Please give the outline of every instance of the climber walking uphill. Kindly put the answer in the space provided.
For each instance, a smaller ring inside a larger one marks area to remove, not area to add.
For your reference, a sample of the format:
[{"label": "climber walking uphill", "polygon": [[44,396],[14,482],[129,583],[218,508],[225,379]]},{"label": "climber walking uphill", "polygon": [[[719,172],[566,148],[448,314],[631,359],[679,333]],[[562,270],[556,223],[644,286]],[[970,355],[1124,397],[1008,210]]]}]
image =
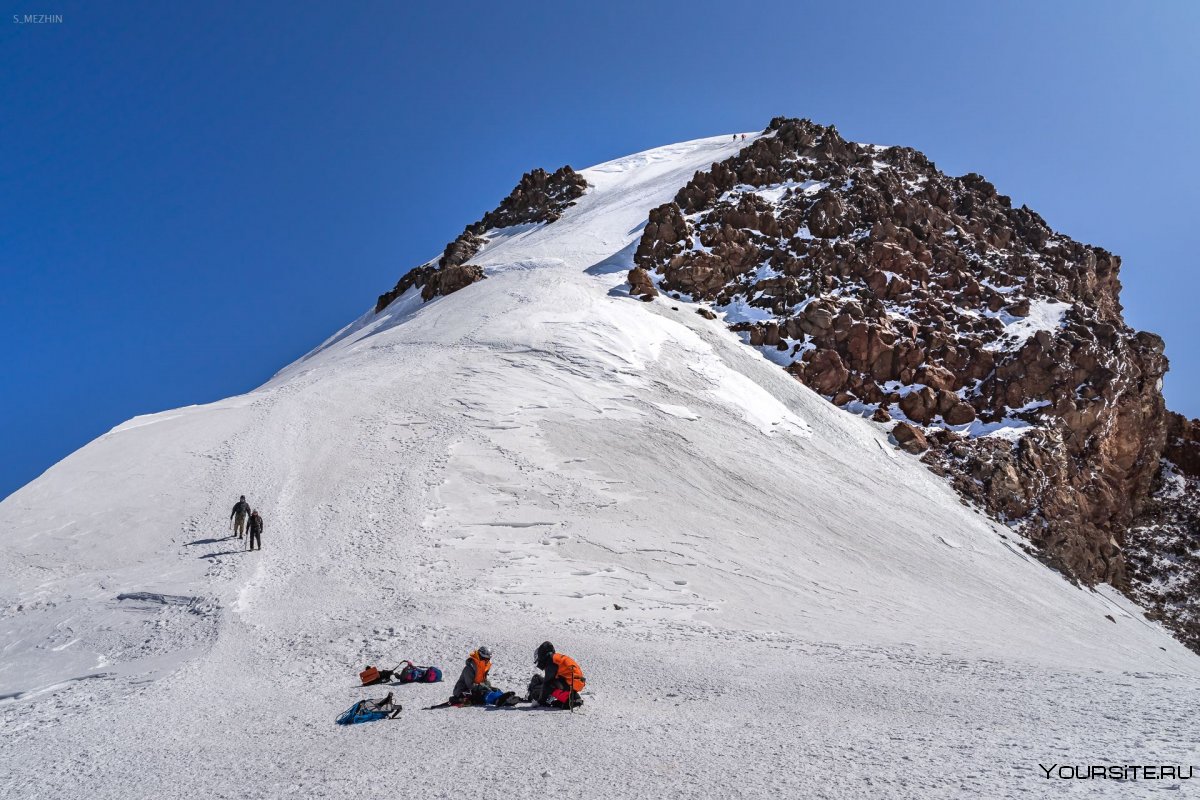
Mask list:
[{"label": "climber walking uphill", "polygon": [[261,536],[264,526],[262,518],[257,510],[253,510],[250,514],[248,525],[249,533],[249,550],[257,549],[261,551]]},{"label": "climber walking uphill", "polygon": [[492,653],[487,646],[480,646],[467,657],[464,668],[453,689],[452,696],[446,705],[453,706],[476,705],[509,706],[518,702],[514,692],[505,692],[495,688],[488,680],[488,674],[491,668]]},{"label": "climber walking uphill", "polygon": [[233,529],[239,538],[243,538],[246,521],[252,511],[243,494],[234,506],[231,513],[231,517]]},{"label": "climber walking uphill", "polygon": [[569,709],[583,705],[578,693],[584,689],[586,684],[581,668],[575,660],[564,654],[557,653],[552,643],[546,641],[537,648],[535,655],[535,665],[546,674],[533,676],[529,688],[529,699],[541,705]]}]

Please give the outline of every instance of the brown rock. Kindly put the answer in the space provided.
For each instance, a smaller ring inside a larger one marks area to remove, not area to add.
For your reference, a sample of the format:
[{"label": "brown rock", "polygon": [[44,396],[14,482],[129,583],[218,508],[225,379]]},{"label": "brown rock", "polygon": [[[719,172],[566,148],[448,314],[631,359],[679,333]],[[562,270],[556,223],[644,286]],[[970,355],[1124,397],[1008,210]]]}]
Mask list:
[{"label": "brown rock", "polygon": [[808,218],[808,227],[812,235],[823,238],[832,238],[840,236],[843,232],[845,222],[846,208],[840,196],[836,193],[825,191],[818,198],[810,210]]},{"label": "brown rock", "polygon": [[1010,305],[1007,309],[1008,313],[1017,317],[1027,317],[1030,312],[1030,302],[1028,298],[1023,298]]},{"label": "brown rock", "polygon": [[415,268],[404,275],[392,290],[379,296],[374,311],[377,315],[396,299],[402,295],[409,289],[415,286],[423,288],[436,268],[432,266],[424,266]]},{"label": "brown rock", "polygon": [[819,351],[801,363],[799,375],[806,384],[819,393],[827,395],[832,395],[838,392],[846,383],[849,373],[837,352],[832,350]]},{"label": "brown rock", "polygon": [[631,287],[630,294],[644,299],[657,297],[659,293],[647,271],[640,267],[635,267],[628,272],[627,280]]},{"label": "brown rock", "polygon": [[950,410],[960,403],[960,399],[957,394],[951,391],[943,389],[936,392],[937,400],[937,413],[944,417]]},{"label": "brown rock", "polygon": [[928,424],[937,413],[937,396],[933,390],[928,387],[924,387],[919,390],[911,392],[901,398],[899,402],[900,408],[908,418],[923,425]]},{"label": "brown rock", "polygon": [[922,431],[904,422],[898,422],[890,433],[900,448],[912,454],[920,454],[929,448],[929,442]]},{"label": "brown rock", "polygon": [[955,390],[957,381],[955,374],[945,367],[931,364],[925,364],[918,369],[915,375],[915,382],[924,384],[935,390]]},{"label": "brown rock", "polygon": [[422,296],[425,301],[430,300],[439,295],[448,295],[485,278],[483,269],[476,265],[465,264],[454,265],[440,269],[431,274],[422,291]]},{"label": "brown rock", "polygon": [[975,410],[969,403],[963,402],[958,402],[952,406],[950,410],[942,416],[947,424],[955,426],[967,424],[973,422],[977,416]]},{"label": "brown rock", "polygon": [[1167,442],[1164,451],[1164,457],[1173,463],[1183,474],[1194,477],[1200,477],[1200,419],[1189,420],[1180,414],[1168,412]]}]

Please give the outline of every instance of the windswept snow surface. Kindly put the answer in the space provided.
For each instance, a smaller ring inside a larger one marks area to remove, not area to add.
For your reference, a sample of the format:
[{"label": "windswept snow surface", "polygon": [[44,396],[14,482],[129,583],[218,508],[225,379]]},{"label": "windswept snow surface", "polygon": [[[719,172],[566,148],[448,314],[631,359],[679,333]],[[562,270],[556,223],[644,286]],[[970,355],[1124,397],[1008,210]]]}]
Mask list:
[{"label": "windswept snow surface", "polygon": [[[913,458],[896,452],[873,425],[837,410],[685,302],[630,300],[622,284],[643,220],[694,173],[742,146],[719,137],[651,150],[586,170],[592,189],[556,223],[501,234],[477,257],[490,279],[428,304],[406,295],[378,316],[368,314],[249,395],[131,420],[77,452],[0,504],[0,716],[0,795],[17,798],[496,797],[1003,797],[1075,794],[1127,796],[1137,788],[1116,781],[1048,781],[1037,764],[1197,764],[1198,661],[1114,592],[1077,589],[1024,553],[1011,533],[974,513]],[[495,651],[494,682],[523,691],[542,639],[579,659],[589,680],[581,712],[420,709],[444,699],[468,651],[485,642]],[[332,720],[355,701],[389,691],[356,686],[358,670],[406,658],[443,667],[445,684],[395,687],[400,719],[340,729]],[[228,510],[243,492],[265,517],[264,550],[248,554],[229,533]]]}]

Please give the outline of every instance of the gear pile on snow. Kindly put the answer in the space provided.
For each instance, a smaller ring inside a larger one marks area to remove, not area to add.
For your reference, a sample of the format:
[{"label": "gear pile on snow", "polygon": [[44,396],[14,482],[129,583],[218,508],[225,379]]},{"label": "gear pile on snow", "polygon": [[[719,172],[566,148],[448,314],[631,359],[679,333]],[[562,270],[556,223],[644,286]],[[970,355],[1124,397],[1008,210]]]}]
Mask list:
[{"label": "gear pile on snow", "polygon": [[363,686],[385,683],[394,679],[401,684],[417,682],[438,682],[442,680],[442,671],[436,666],[419,666],[408,660],[400,662],[393,670],[381,670],[373,666],[368,666],[358,674]]},{"label": "gear pile on snow", "polygon": [[340,715],[335,722],[340,725],[349,725],[373,721],[396,718],[402,712],[402,705],[393,702],[393,694],[389,693],[386,697],[359,701]]}]

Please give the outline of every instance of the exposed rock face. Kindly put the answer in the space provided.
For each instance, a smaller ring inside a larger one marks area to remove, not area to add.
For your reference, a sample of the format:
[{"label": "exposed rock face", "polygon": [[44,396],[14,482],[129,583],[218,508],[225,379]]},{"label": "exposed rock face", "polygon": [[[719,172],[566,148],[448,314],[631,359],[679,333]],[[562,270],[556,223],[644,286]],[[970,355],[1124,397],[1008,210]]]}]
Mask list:
[{"label": "exposed rock face", "polygon": [[1200,651],[1200,420],[1189,421],[1177,414],[1169,414],[1167,447],[1149,499],[1128,534],[1126,548],[1133,597],[1149,609],[1148,616],[1163,623],[1194,650]]},{"label": "exposed rock face", "polygon": [[[849,410],[879,419],[901,420],[893,432],[899,444],[922,458],[972,500],[1026,534],[1063,572],[1086,583],[1105,581],[1130,591],[1123,545],[1136,517],[1147,506],[1167,440],[1168,417],[1160,390],[1167,363],[1159,336],[1129,329],[1121,316],[1117,256],[1056,233],[1032,210],[1013,205],[979,174],[949,177],[915,149],[847,143],[833,127],[778,117],[761,137],[729,159],[695,175],[673,201],[652,211],[635,254],[636,273],[656,276],[659,290],[709,302],[752,345],[790,353],[789,373]],[[1200,461],[1200,453],[1179,445],[1180,459]]]},{"label": "exposed rock face", "polygon": [[588,183],[569,166],[563,166],[551,174],[539,168],[523,175],[518,184],[496,209],[485,214],[482,219],[467,226],[457,238],[448,244],[436,264],[432,262],[415,268],[404,275],[392,290],[380,295],[375,306],[375,314],[379,312],[414,285],[422,287],[422,297],[426,302],[436,296],[449,294],[486,277],[482,268],[468,263],[488,241],[489,232],[521,224],[552,223],[587,190]]},{"label": "exposed rock face", "polygon": [[1200,419],[1188,420],[1181,415],[1169,411],[1168,422],[1167,440],[1164,457],[1177,466],[1178,470],[1189,476],[1200,476]]},{"label": "exposed rock face", "polygon": [[563,166],[551,174],[539,168],[524,174],[517,185],[495,210],[487,213],[479,223],[476,232],[481,234],[488,229],[497,229],[520,224],[553,222],[560,218],[562,212],[583,195],[588,186],[586,180],[569,166]]}]

